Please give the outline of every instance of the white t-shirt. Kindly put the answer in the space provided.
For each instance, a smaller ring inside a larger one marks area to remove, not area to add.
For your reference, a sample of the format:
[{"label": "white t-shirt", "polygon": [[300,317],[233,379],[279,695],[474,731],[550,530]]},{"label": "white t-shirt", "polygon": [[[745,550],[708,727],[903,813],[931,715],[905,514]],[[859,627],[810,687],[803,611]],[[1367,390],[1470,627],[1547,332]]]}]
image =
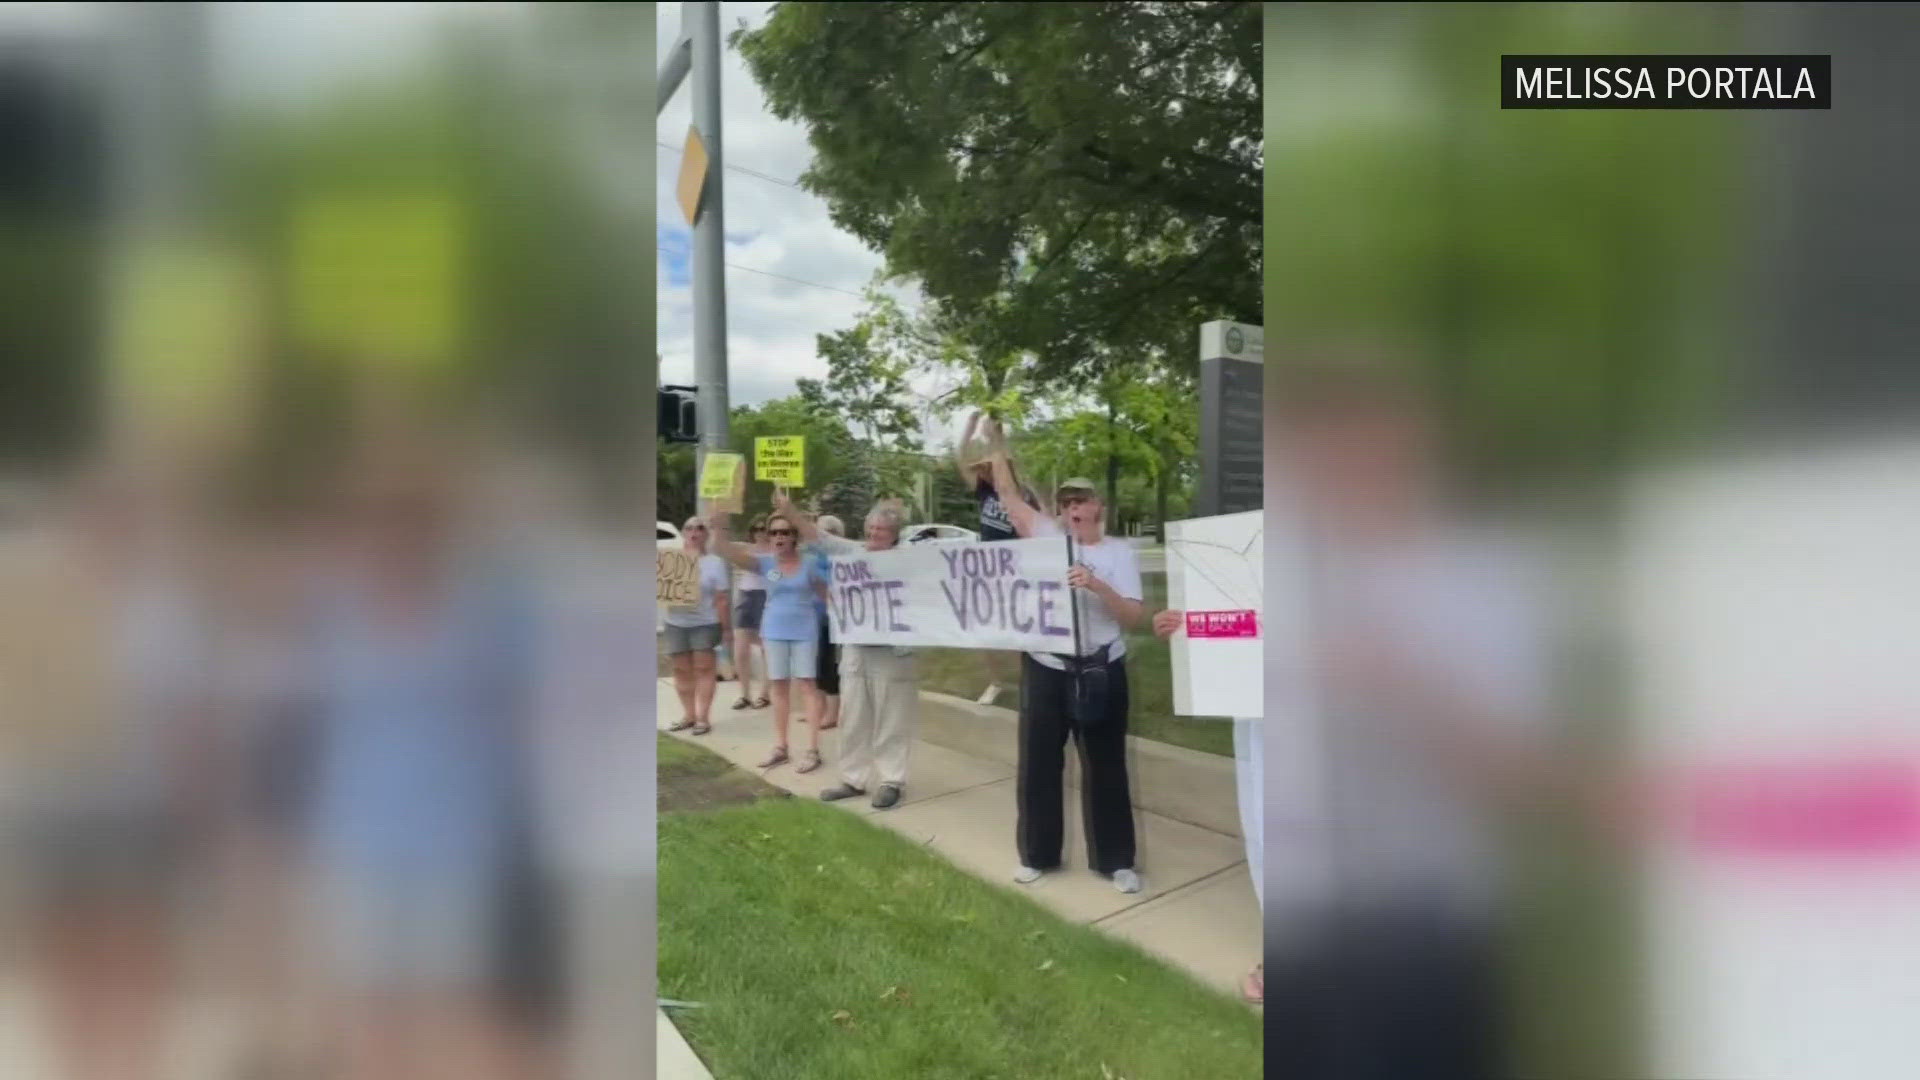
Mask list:
[{"label": "white t-shirt", "polygon": [[[1136,554],[1131,544],[1112,537],[1104,537],[1097,545],[1074,544],[1074,562],[1084,565],[1099,579],[1109,585],[1124,598],[1136,601],[1143,599],[1143,591]],[[1110,659],[1118,659],[1125,654],[1124,631],[1103,600],[1084,590],[1072,590],[1079,620],[1081,656],[1097,652],[1102,646],[1111,645]],[[1035,524],[1034,536],[1062,537],[1063,529],[1052,519],[1038,519]],[[1065,665],[1056,654],[1030,653],[1037,662],[1057,670],[1065,670]]]},{"label": "white t-shirt", "polygon": [[668,608],[665,618],[668,625],[678,627],[701,627],[717,624],[719,619],[715,602],[716,597],[727,595],[729,584],[728,566],[718,555],[708,554],[700,558],[698,564],[699,598],[697,604],[689,608]]}]

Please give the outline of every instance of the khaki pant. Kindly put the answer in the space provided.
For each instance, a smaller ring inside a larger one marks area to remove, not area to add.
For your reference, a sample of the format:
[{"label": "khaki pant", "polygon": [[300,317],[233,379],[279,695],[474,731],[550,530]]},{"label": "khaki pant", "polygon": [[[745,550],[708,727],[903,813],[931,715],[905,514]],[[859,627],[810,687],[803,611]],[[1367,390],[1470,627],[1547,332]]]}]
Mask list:
[{"label": "khaki pant", "polygon": [[839,754],[843,781],[856,789],[869,790],[874,784],[904,786],[917,724],[918,693],[915,657],[897,655],[890,646],[855,646],[841,649],[841,736]]}]

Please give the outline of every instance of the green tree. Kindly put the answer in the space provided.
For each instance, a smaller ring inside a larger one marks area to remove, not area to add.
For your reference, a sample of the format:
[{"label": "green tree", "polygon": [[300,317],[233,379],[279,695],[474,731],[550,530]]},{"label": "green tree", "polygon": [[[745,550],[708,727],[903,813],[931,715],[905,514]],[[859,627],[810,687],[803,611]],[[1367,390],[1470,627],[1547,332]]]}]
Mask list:
[{"label": "green tree", "polygon": [[[1299,254],[1271,264],[1267,284],[1296,356],[1319,342],[1363,334],[1428,386],[1474,472],[1491,479],[1551,480],[1612,469],[1698,420],[1709,401],[1721,349],[1715,341],[1733,248],[1739,158],[1735,113],[1508,112],[1487,108],[1486,58],[1506,53],[1723,52],[1740,9],[1703,6],[1485,5],[1397,20],[1389,33],[1363,10],[1310,4],[1274,7],[1267,90],[1277,100],[1313,100],[1317,105],[1276,131],[1287,165],[1268,174],[1266,221],[1274,243]],[[1329,69],[1371,93],[1324,94]]]},{"label": "green tree", "polygon": [[912,404],[913,391],[907,379],[914,365],[910,356],[888,346],[889,338],[875,320],[863,319],[847,330],[815,336],[819,353],[829,366],[826,380],[798,379],[799,396],[812,409],[841,417],[868,446],[884,450],[918,450],[920,443],[919,421]]},{"label": "green tree", "polygon": [[1259,4],[1205,3],[779,5],[766,25],[732,37],[777,116],[806,124],[815,157],[801,184],[826,200],[835,223],[885,254],[890,273],[917,280],[971,349],[1002,364],[1018,356],[1035,367],[1038,382],[1072,378],[1108,345],[1126,345],[1200,306],[1214,317],[1260,322],[1262,141]]}]

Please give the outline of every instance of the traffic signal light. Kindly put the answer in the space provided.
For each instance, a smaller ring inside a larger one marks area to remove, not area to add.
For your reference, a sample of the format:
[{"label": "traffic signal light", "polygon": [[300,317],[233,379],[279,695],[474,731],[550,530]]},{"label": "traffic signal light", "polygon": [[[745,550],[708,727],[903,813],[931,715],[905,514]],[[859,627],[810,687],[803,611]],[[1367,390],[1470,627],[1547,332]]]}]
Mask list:
[{"label": "traffic signal light", "polygon": [[658,429],[660,438],[670,443],[694,443],[698,441],[698,429],[695,388],[683,386],[662,386],[658,392]]}]

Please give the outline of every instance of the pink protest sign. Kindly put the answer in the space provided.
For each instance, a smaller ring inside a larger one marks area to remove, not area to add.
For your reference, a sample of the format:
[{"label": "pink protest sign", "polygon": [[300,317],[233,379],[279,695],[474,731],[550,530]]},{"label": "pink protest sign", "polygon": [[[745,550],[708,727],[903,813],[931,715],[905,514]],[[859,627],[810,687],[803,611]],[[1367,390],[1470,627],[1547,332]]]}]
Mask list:
[{"label": "pink protest sign", "polygon": [[1253,638],[1259,636],[1258,613],[1252,610],[1230,611],[1192,611],[1187,613],[1186,633],[1188,637],[1197,639],[1240,638]]},{"label": "pink protest sign", "polygon": [[1695,845],[1718,854],[1757,857],[1894,856],[1910,858],[1920,855],[1920,768],[1901,762],[1843,762],[1729,766],[1705,769],[1682,782],[1679,793],[1684,832]]}]

